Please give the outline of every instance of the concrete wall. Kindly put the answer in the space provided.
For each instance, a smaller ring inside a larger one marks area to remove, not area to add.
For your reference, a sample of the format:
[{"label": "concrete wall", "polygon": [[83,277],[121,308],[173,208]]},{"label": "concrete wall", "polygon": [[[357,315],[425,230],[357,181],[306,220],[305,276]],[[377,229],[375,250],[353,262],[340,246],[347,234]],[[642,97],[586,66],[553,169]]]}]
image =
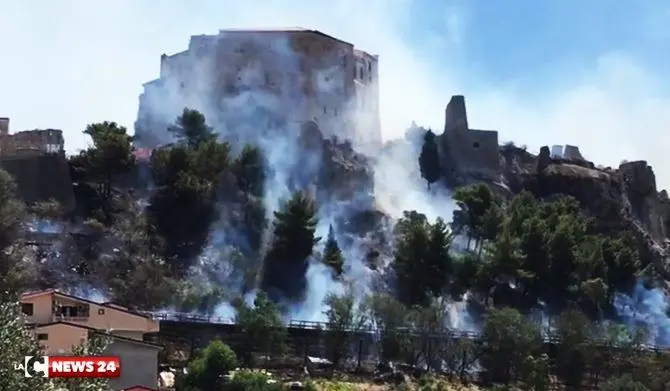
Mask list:
[{"label": "concrete wall", "polygon": [[161,348],[119,339],[113,339],[111,343],[106,349],[105,353],[111,355],[119,357],[121,362],[121,374],[120,378],[111,380],[110,385],[114,389],[124,389],[129,387],[138,385],[148,387],[157,388],[158,380],[158,353]]},{"label": "concrete wall", "polygon": [[54,324],[41,327],[36,327],[34,330],[39,343],[45,353],[54,355],[67,354],[71,352],[73,348],[84,344],[88,341],[89,335],[89,330],[65,324]]},{"label": "concrete wall", "polygon": [[47,201],[52,198],[59,202],[66,213],[75,209],[75,202],[69,168],[64,156],[56,154],[45,154],[35,151],[24,151],[24,153],[15,154],[11,156],[0,156],[0,166],[12,175],[16,183],[19,197],[29,205],[40,201]]}]

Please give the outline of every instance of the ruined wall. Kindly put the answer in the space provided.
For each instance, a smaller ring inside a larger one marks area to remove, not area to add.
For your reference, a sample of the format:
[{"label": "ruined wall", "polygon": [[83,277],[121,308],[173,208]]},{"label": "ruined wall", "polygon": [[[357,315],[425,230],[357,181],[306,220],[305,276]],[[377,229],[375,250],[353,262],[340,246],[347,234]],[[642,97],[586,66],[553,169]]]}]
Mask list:
[{"label": "ruined wall", "polygon": [[6,156],[13,155],[25,150],[34,150],[46,153],[51,153],[64,154],[64,139],[61,130],[53,129],[45,129],[43,130],[34,130],[18,132],[13,134],[4,134],[0,133],[0,155]]},{"label": "ruined wall", "polygon": [[12,175],[17,185],[18,194],[28,205],[40,201],[47,201],[52,198],[59,202],[66,213],[75,209],[75,202],[68,164],[64,156],[56,154],[47,154],[39,153],[34,152],[11,156],[0,156],[0,166]]},{"label": "ruined wall", "polygon": [[500,179],[501,169],[497,131],[469,129],[463,96],[453,96],[447,107],[445,113],[445,131],[440,137],[442,162],[447,178],[458,183],[467,178],[485,180],[496,181]]},{"label": "ruined wall", "polygon": [[579,149],[579,147],[571,145],[565,145],[564,153],[563,154],[563,158],[569,160],[576,160],[581,161],[585,160],[581,153]]},{"label": "ruined wall", "polygon": [[9,118],[5,117],[0,117],[0,137],[8,135],[9,131]]}]

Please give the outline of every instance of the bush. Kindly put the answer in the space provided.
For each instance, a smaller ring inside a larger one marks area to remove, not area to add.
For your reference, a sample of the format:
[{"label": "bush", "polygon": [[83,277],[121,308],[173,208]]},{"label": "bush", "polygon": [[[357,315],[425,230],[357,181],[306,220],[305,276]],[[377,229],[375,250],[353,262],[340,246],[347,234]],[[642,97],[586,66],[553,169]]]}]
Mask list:
[{"label": "bush", "polygon": [[187,389],[216,390],[223,389],[223,385],[226,375],[237,367],[237,359],[235,354],[231,348],[220,340],[215,340],[208,345],[204,350],[201,355],[191,362],[188,367],[188,373],[183,383]]},{"label": "bush", "polygon": [[629,375],[625,375],[608,380],[603,386],[601,390],[608,391],[650,391],[647,387],[635,380]]},{"label": "bush", "polygon": [[237,371],[232,378],[226,385],[225,389],[229,391],[283,391],[285,388],[282,383],[273,381],[269,375],[262,372],[248,371],[242,370],[244,371]]}]

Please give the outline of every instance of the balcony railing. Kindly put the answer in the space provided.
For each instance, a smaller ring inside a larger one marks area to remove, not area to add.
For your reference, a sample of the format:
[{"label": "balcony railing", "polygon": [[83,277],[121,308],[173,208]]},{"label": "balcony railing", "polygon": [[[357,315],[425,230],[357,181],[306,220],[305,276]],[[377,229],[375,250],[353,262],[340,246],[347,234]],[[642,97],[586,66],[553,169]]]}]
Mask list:
[{"label": "balcony railing", "polygon": [[73,322],[86,322],[89,320],[89,316],[80,315],[76,316],[56,315],[54,315],[54,321]]}]

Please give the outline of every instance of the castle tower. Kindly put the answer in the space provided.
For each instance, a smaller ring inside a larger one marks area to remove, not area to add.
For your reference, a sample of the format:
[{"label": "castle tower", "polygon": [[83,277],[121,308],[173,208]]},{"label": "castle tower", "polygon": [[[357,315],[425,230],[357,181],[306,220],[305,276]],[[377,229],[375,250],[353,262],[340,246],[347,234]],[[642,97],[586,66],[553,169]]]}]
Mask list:
[{"label": "castle tower", "polygon": [[9,134],[9,118],[7,117],[0,117],[0,136],[5,136]]},{"label": "castle tower", "polygon": [[460,95],[456,95],[451,97],[445,111],[445,132],[457,130],[465,130],[469,129],[468,124],[464,96]]}]

